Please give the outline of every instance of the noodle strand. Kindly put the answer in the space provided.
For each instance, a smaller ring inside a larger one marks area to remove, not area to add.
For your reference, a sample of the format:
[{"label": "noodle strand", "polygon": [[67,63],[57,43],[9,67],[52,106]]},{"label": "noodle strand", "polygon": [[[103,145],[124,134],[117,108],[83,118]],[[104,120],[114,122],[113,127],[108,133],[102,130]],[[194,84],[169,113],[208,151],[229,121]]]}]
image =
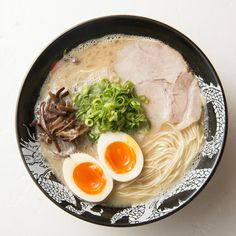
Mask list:
[{"label": "noodle strand", "polygon": [[131,201],[135,202],[140,201],[140,197],[146,199],[155,196],[157,192],[165,187],[168,187],[181,177],[182,177],[184,173],[189,167],[192,162],[197,155],[200,149],[203,138],[200,125],[199,123],[195,123],[180,132],[174,125],[168,123],[163,126],[161,130],[145,138],[140,144],[145,158],[143,170],[137,178],[131,181],[124,183],[117,183],[116,186],[115,197],[121,198],[125,198],[129,197]]}]

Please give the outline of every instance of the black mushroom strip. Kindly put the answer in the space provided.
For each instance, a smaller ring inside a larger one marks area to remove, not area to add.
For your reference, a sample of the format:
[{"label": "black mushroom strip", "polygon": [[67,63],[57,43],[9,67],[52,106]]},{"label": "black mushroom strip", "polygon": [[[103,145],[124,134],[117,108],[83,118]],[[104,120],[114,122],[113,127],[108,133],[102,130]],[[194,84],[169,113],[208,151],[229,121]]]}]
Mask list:
[{"label": "black mushroom strip", "polygon": [[49,94],[49,98],[47,101],[43,101],[39,106],[38,116],[31,124],[31,126],[39,127],[39,136],[45,143],[50,144],[54,143],[59,153],[61,152],[61,148],[58,141],[71,142],[75,141],[75,140],[88,131],[88,128],[84,126],[84,125],[77,121],[75,113],[76,111],[71,105],[68,97],[69,93],[64,87],[60,89],[54,94],[50,90]]}]

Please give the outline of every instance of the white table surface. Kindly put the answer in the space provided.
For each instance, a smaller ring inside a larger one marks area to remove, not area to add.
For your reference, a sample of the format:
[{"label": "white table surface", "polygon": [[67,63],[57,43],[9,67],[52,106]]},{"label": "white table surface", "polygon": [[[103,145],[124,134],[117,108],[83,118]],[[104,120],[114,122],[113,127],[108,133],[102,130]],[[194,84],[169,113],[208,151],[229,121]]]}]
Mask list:
[{"label": "white table surface", "polygon": [[[177,236],[194,235],[236,235],[236,106],[235,102],[236,86],[236,0],[202,1],[185,0],[180,1],[116,0],[81,1],[77,0],[54,1],[0,0],[0,78],[1,84],[0,99],[1,103],[0,124],[0,230],[0,236],[11,235],[94,235],[98,236],[115,235],[123,236],[130,235],[173,235]],[[182,210],[172,216],[153,224],[131,228],[113,228],[95,225],[80,220],[64,212],[46,198],[33,182],[26,170],[21,159],[17,146],[15,134],[15,107],[20,87],[29,68],[34,60],[46,46],[60,34],[69,28],[81,22],[91,18],[112,14],[135,14],[150,17],[166,23],[181,31],[193,40],[205,53],[213,64],[221,79],[226,93],[229,111],[229,130],[227,143],[223,158],[213,178],[201,194],[191,203]]]}]

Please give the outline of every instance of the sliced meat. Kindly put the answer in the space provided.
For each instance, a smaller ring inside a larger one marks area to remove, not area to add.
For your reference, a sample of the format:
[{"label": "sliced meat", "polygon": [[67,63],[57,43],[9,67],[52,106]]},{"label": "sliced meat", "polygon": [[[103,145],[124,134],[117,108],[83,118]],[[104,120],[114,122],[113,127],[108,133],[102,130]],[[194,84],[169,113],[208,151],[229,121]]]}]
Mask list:
[{"label": "sliced meat", "polygon": [[127,80],[131,80],[134,82],[136,89],[138,95],[145,95],[150,98],[150,104],[144,105],[146,113],[151,122],[152,126],[159,128],[164,122],[170,122],[177,125],[178,129],[183,129],[200,118],[202,109],[202,102],[200,90],[197,83],[192,74],[188,72],[188,67],[182,56],[177,51],[162,43],[155,41],[140,40],[133,43],[128,44],[119,51],[117,55],[117,59],[114,65],[115,71],[121,79],[121,83]]},{"label": "sliced meat", "polygon": [[149,80],[138,83],[135,88],[138,95],[145,95],[151,98],[149,104],[143,104],[146,114],[155,130],[159,129],[164,122],[170,122],[177,125],[177,129],[183,129],[195,122],[199,120],[201,115],[203,102],[200,90],[196,80],[194,80],[191,73],[184,73],[179,76],[174,85],[163,79],[161,80]]},{"label": "sliced meat", "polygon": [[145,112],[151,123],[152,127],[156,129],[160,128],[162,124],[170,120],[171,114],[171,98],[170,93],[171,95],[172,86],[170,83],[163,79],[161,80],[149,80],[138,83],[135,87],[137,95],[145,95],[148,97],[152,98],[148,104],[144,104],[143,106],[145,110]]},{"label": "sliced meat", "polygon": [[198,85],[196,80],[193,80],[189,89],[188,92],[187,106],[184,113],[182,120],[177,126],[178,129],[183,129],[187,127],[191,124],[199,120],[201,115],[202,109],[202,103],[203,105],[200,89]]},{"label": "sliced meat", "polygon": [[185,111],[187,107],[188,101],[188,97],[189,89],[193,80],[193,77],[191,73],[182,73],[177,79],[173,87],[172,98],[172,112],[171,123],[178,123],[182,121]]},{"label": "sliced meat", "polygon": [[146,80],[161,79],[165,79],[169,82],[174,83],[178,76],[182,73],[187,72],[187,65],[182,56],[175,50],[164,44],[160,42],[154,41],[149,41],[144,39],[128,45],[121,49],[117,56],[117,59],[114,65],[114,68],[117,74],[121,77],[121,81],[132,80],[136,84]]}]

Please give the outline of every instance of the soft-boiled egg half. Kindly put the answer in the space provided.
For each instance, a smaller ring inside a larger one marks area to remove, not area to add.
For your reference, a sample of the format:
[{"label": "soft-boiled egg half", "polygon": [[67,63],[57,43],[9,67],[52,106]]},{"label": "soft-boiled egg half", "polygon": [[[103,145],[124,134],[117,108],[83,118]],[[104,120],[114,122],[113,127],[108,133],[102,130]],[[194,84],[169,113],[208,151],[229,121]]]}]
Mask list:
[{"label": "soft-boiled egg half", "polygon": [[113,179],[118,181],[123,182],[129,181],[137,177],[140,173],[143,167],[143,155],[141,150],[139,146],[133,138],[127,134],[122,132],[108,132],[102,134],[98,140],[97,148],[99,159],[102,164],[107,170]]},{"label": "soft-boiled egg half", "polygon": [[109,195],[112,190],[113,186],[113,181],[111,177],[104,167],[94,158],[87,154],[83,153],[70,154],[70,158],[66,158],[63,163],[63,173],[64,179],[66,183],[73,193],[82,199],[91,202],[99,202],[105,199]]}]

